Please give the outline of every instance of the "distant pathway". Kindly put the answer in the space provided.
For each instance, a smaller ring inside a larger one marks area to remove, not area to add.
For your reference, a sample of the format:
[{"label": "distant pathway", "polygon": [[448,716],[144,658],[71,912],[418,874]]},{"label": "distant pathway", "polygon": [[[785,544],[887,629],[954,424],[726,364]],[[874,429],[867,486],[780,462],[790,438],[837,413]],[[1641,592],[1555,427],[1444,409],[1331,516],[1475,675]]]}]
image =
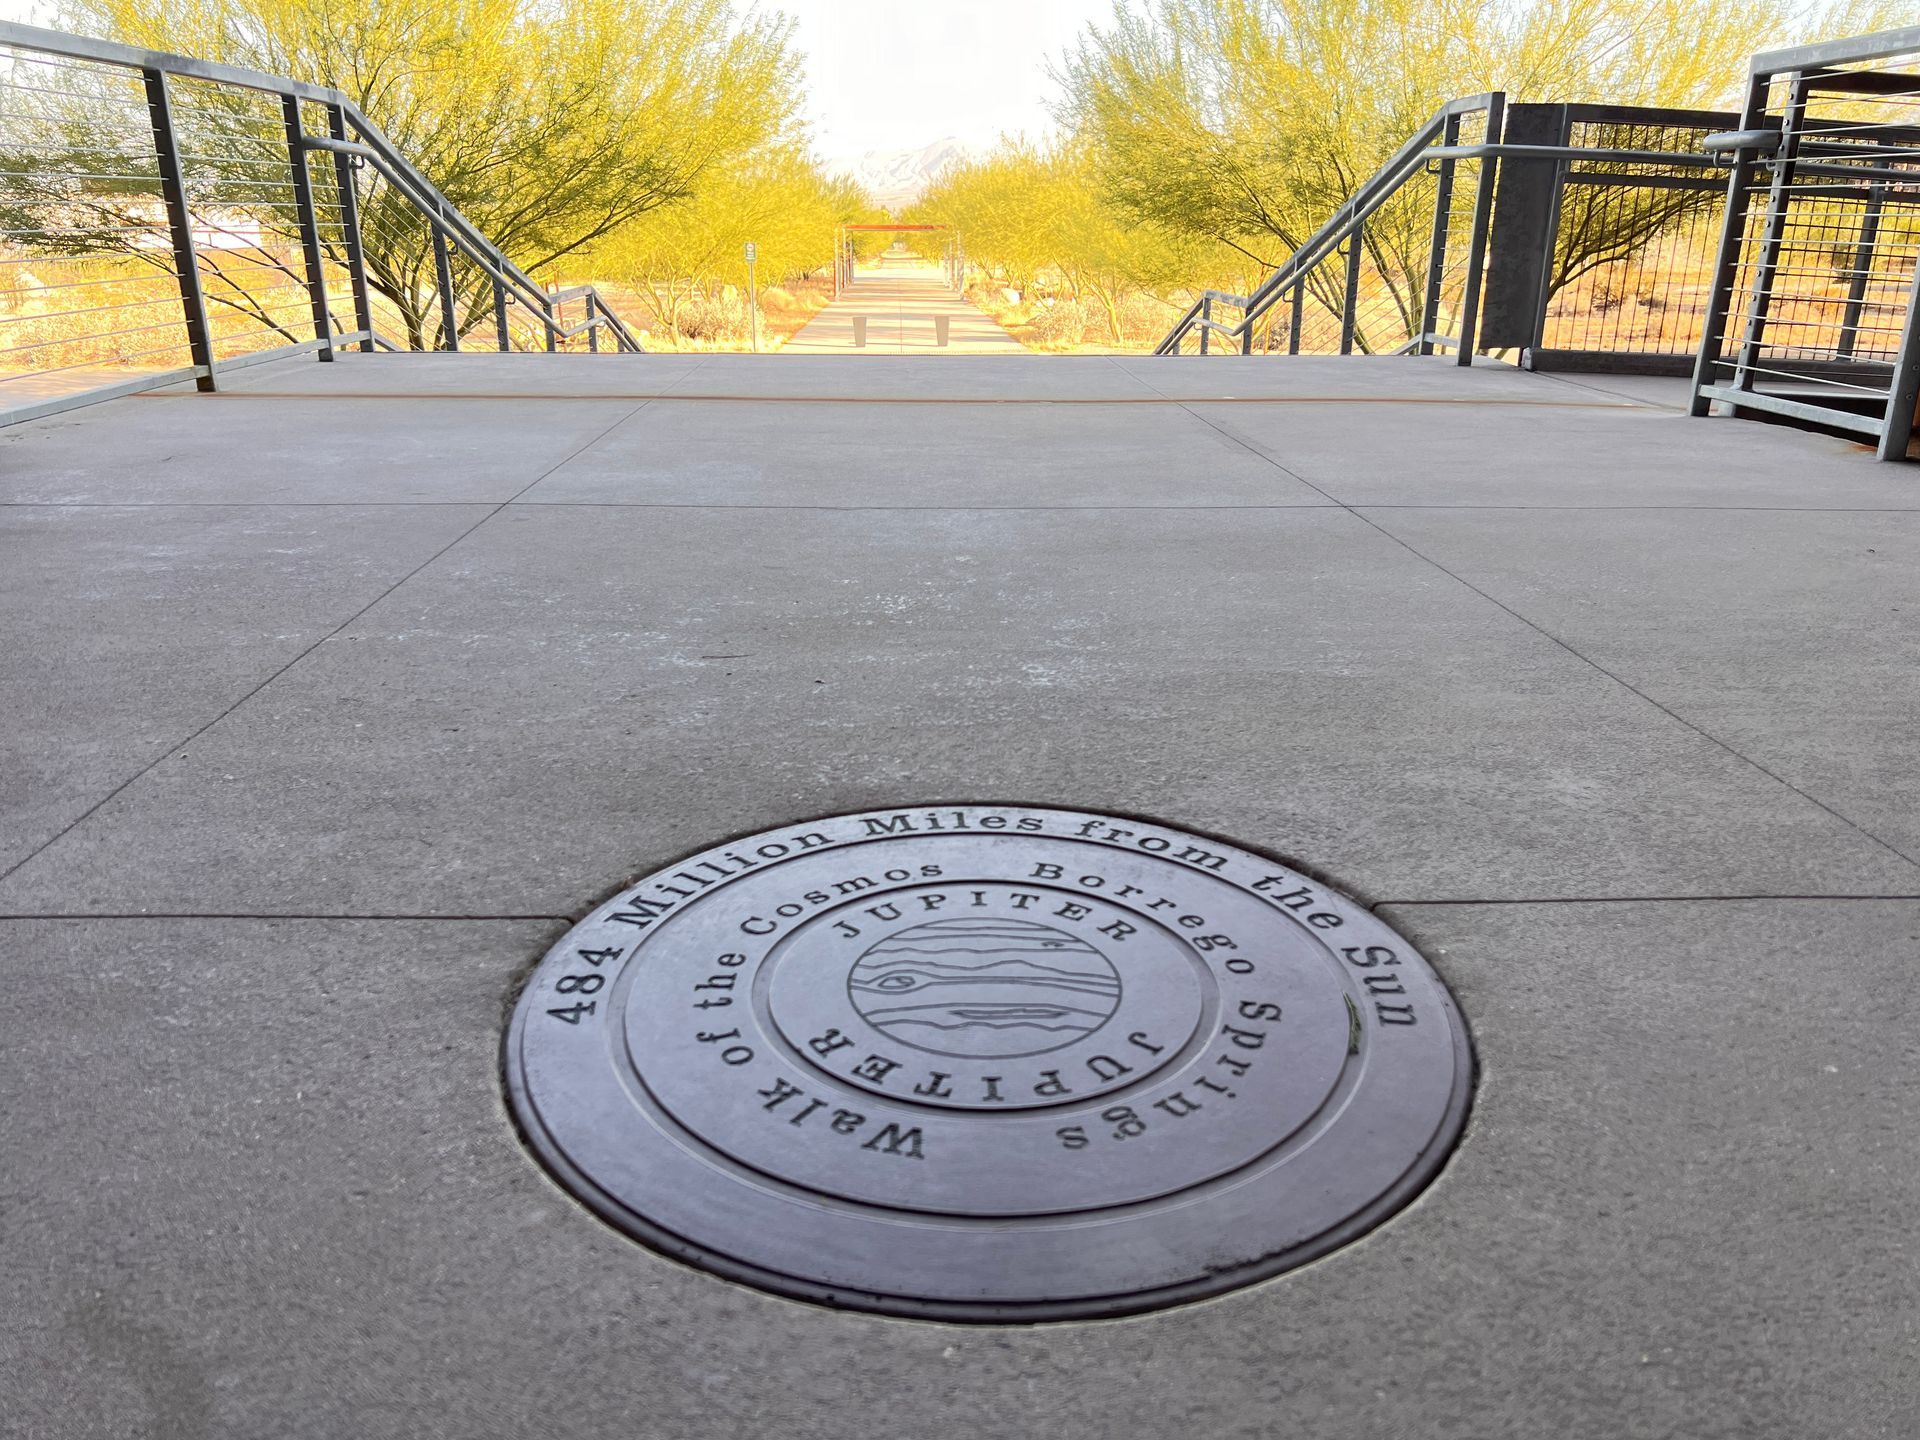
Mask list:
[{"label": "distant pathway", "polygon": [[[1020,342],[972,303],[952,292],[940,268],[917,258],[883,254],[876,274],[869,270],[791,338],[777,353],[855,355],[954,354],[1025,354]],[[942,315],[949,320],[949,342],[944,351],[936,346],[935,317]],[[867,316],[867,346],[854,347],[854,317]]]}]

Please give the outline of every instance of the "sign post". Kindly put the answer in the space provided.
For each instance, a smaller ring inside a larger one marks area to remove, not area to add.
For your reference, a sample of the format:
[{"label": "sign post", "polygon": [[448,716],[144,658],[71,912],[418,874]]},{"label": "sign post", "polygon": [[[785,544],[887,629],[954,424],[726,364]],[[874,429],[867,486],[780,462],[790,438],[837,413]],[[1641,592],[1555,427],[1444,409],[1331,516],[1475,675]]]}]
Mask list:
[{"label": "sign post", "polygon": [[751,348],[756,354],[758,349],[757,294],[754,276],[757,253],[757,245],[750,241],[745,244],[744,251],[748,272],[748,296],[751,332]]}]

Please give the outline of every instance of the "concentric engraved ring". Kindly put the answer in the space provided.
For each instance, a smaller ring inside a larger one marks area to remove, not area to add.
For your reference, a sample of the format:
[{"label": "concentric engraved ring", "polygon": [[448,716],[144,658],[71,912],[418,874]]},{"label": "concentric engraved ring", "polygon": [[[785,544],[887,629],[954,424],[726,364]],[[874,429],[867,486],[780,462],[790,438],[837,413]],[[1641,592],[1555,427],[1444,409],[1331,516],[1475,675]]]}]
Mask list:
[{"label": "concentric engraved ring", "polygon": [[1157,825],[1077,812],[1009,807],[950,806],[829,817],[717,847],[633,884],[562,938],[526,985],[505,1051],[510,1099],[537,1151],[568,1187],[629,1234],[698,1265],[790,1295],[910,1316],[1018,1321],[1125,1313],[1216,1292],[1295,1266],[1375,1225],[1432,1177],[1457,1137],[1469,1095],[1470,1061],[1463,1025],[1440,980],[1405,941],[1337,892],[1254,853]]}]

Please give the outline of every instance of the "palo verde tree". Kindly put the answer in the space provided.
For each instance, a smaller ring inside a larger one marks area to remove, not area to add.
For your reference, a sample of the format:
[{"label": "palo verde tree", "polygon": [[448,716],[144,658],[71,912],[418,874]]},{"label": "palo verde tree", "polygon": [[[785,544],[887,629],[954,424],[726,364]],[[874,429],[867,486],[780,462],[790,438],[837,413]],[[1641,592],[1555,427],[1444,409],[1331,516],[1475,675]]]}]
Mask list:
[{"label": "palo verde tree", "polygon": [[1125,342],[1122,309],[1129,295],[1159,295],[1222,263],[1217,245],[1152,223],[1131,223],[1100,195],[1086,146],[1067,141],[1043,149],[1021,141],[1005,141],[986,156],[945,170],[908,214],[910,219],[949,224],[964,236],[968,257],[1025,290],[1043,277],[1099,310],[1113,344]]},{"label": "palo verde tree", "polygon": [[746,283],[744,246],[751,241],[757,249],[756,279],[763,286],[789,283],[830,266],[836,226],[843,223],[883,218],[854,181],[826,176],[800,146],[782,142],[710,173],[687,198],[657,209],[590,248],[585,262],[596,277],[630,285],[664,329],[679,330],[683,311],[691,302]]},{"label": "palo verde tree", "polygon": [[[62,18],[69,27],[148,48],[185,52],[339,88],[394,140],[399,151],[514,262],[537,275],[652,211],[692,196],[705,179],[791,130],[798,105],[798,64],[786,19],[736,11],[729,0],[326,0],[71,0]],[[371,284],[402,313],[414,345],[421,345],[433,261],[430,232],[389,187],[367,192],[362,234]],[[199,157],[211,191],[243,193],[244,164],[271,135],[271,117],[246,116],[242,100],[227,121],[207,128],[215,150],[228,141],[232,153]],[[478,275],[463,280],[464,324],[487,313]]]},{"label": "palo verde tree", "polygon": [[[1911,0],[1740,0],[1378,0],[1122,0],[1108,24],[1091,27],[1059,66],[1059,117],[1087,145],[1101,192],[1126,220],[1217,241],[1270,268],[1294,250],[1441,105],[1455,96],[1499,89],[1525,100],[1564,100],[1711,108],[1734,99],[1753,51],[1812,34],[1845,34],[1884,23]],[[1669,192],[1641,207],[1621,206],[1565,217],[1570,246],[1555,268],[1557,284],[1635,248],[1686,213],[1686,192]],[[1419,312],[1430,219],[1417,204],[1388,205],[1364,231],[1368,259],[1406,324]]]},{"label": "palo verde tree", "polygon": [[1060,200],[1045,160],[1033,147],[1007,142],[985,156],[947,166],[903,217],[911,222],[953,225],[964,236],[970,260],[1024,291],[1058,258],[1058,239],[1052,221]]}]

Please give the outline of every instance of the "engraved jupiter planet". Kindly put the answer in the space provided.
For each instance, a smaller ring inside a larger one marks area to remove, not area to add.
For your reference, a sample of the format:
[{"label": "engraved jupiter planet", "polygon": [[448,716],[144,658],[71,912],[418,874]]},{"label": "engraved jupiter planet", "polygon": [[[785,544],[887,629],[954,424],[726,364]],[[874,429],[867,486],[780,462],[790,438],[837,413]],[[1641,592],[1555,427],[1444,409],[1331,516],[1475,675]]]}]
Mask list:
[{"label": "engraved jupiter planet", "polygon": [[936,920],[893,933],[865,951],[848,976],[848,993],[862,1017],[893,1039],[922,1050],[970,1058],[1014,1057],[1056,1049],[1094,1032],[1117,1011],[1122,991],[1121,979],[1103,954],[1085,941],[1048,926],[1022,919],[980,918]]}]

